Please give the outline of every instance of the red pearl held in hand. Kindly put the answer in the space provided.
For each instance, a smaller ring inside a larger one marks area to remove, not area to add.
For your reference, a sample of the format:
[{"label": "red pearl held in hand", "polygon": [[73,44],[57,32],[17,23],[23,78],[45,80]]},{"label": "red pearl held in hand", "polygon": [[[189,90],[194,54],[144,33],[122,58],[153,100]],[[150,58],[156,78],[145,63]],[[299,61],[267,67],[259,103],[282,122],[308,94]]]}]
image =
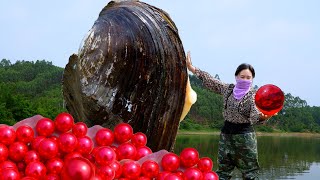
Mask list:
[{"label": "red pearl held in hand", "polygon": [[280,88],[276,86],[271,84],[266,84],[268,85],[261,86],[257,91],[255,97],[255,102],[256,106],[263,114],[268,115],[273,115],[281,110],[283,106],[285,97],[284,94]]}]

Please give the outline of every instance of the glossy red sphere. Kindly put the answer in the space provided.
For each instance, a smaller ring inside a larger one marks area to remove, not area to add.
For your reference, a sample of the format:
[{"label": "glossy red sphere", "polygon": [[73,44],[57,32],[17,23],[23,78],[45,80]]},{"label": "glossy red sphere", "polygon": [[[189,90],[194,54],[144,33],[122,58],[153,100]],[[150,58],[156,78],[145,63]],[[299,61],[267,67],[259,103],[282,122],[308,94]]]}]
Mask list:
[{"label": "glossy red sphere", "polygon": [[36,125],[36,132],[37,132],[39,136],[43,136],[47,137],[51,135],[55,130],[55,126],[53,121],[51,119],[47,118],[43,118],[39,120]]},{"label": "glossy red sphere", "polygon": [[2,143],[6,145],[10,145],[11,144],[15,141],[16,137],[16,133],[15,131],[12,127],[5,125],[0,125],[0,143]]},{"label": "glossy red sphere", "polygon": [[60,135],[58,139],[59,147],[60,151],[65,153],[69,153],[74,151],[77,147],[78,145],[78,141],[76,136],[71,133],[64,133]]},{"label": "glossy red sphere", "polygon": [[53,158],[49,160],[46,163],[47,173],[50,174],[60,174],[61,170],[62,171],[64,163],[62,159],[58,158]]},{"label": "glossy red sphere", "polygon": [[163,171],[159,173],[156,178],[158,180],[164,180],[166,177],[167,176],[171,173],[167,171]]},{"label": "glossy red sphere", "polygon": [[106,128],[101,128],[103,129],[98,130],[95,136],[95,139],[98,145],[101,146],[110,146],[114,141],[114,134],[110,129]]},{"label": "glossy red sphere", "polygon": [[3,170],[0,175],[0,179],[3,180],[20,180],[20,174],[18,170],[16,169],[9,168],[4,170]]},{"label": "glossy red sphere", "polygon": [[77,137],[82,137],[86,135],[87,133],[88,128],[86,124],[82,122],[78,122],[74,124],[72,128],[72,133]]},{"label": "glossy red sphere", "polygon": [[45,159],[49,159],[57,156],[58,152],[59,152],[59,148],[57,143],[54,140],[47,138],[40,142],[38,149],[38,152],[40,156],[41,157]]},{"label": "glossy red sphere", "polygon": [[37,179],[41,179],[45,177],[46,173],[46,171],[47,171],[45,166],[42,162],[36,161],[37,162],[32,162],[28,164],[25,170],[26,177],[27,176],[33,177]]},{"label": "glossy red sphere", "polygon": [[135,159],[136,160],[138,160],[145,156],[150,155],[148,154],[152,154],[152,151],[149,147],[145,146],[141,146],[137,148],[135,149],[137,149],[137,153]]},{"label": "glossy red sphere", "polygon": [[184,171],[184,175],[185,179],[196,180],[201,180],[203,179],[203,175],[201,171],[199,169],[195,168],[189,168]]},{"label": "glossy red sphere", "polygon": [[24,143],[20,142],[15,142],[10,145],[8,151],[9,149],[9,158],[14,161],[17,162],[21,161],[23,160],[25,156],[28,151],[28,147]]},{"label": "glossy red sphere", "polygon": [[127,161],[123,164],[122,168],[123,172],[123,176],[126,178],[132,179],[136,179],[140,176],[141,170],[141,165],[134,161]]},{"label": "glossy red sphere", "polygon": [[31,150],[27,152],[24,158],[25,163],[28,164],[31,162],[38,161],[40,161],[40,156],[38,152],[34,150]]},{"label": "glossy red sphere", "polygon": [[199,154],[197,150],[193,148],[185,148],[185,150],[184,148],[180,154],[180,161],[181,165],[188,168],[188,167],[192,167],[198,163],[199,159]]},{"label": "glossy red sphere", "polygon": [[33,129],[29,126],[21,126],[17,128],[16,133],[16,137],[17,141],[23,142],[24,143],[28,143],[32,141],[34,137],[34,133]]},{"label": "glossy red sphere", "polygon": [[116,161],[112,162],[109,166],[113,169],[115,173],[115,177],[113,178],[117,179],[121,176],[122,172],[122,167],[119,161]]},{"label": "glossy red sphere", "polygon": [[157,176],[159,172],[159,166],[157,162],[150,160],[148,160],[144,162],[143,163],[141,166],[141,175],[148,178],[152,178],[150,179],[157,177]]},{"label": "glossy red sphere", "polygon": [[79,137],[78,140],[78,145],[76,151],[82,154],[83,155],[87,155],[92,151],[93,147],[93,142],[90,137],[86,136],[82,136],[84,137]]},{"label": "glossy red sphere", "polygon": [[276,86],[271,84],[266,84],[268,85],[261,86],[257,91],[255,97],[255,102],[256,106],[263,114],[268,115],[273,115],[281,110],[283,106],[285,97],[283,92],[280,88]]},{"label": "glossy red sphere", "polygon": [[131,139],[131,143],[137,147],[145,146],[147,143],[147,137],[144,133],[140,132],[138,132],[134,134]]},{"label": "glossy red sphere", "polygon": [[6,160],[7,160],[9,152],[7,146],[1,143],[0,144],[0,163]]},{"label": "glossy red sphere", "polygon": [[103,180],[113,180],[115,176],[115,172],[109,165],[106,165],[98,167],[96,174],[96,175],[100,176]]},{"label": "glossy red sphere", "polygon": [[69,153],[64,156],[64,162],[65,162],[71,159],[80,157],[83,158],[82,154],[78,152],[74,151],[70,153]]},{"label": "glossy red sphere", "polygon": [[166,171],[173,172],[177,170],[179,168],[180,164],[180,160],[179,156],[173,153],[167,153],[169,154],[165,154],[162,158],[161,163],[162,168]]},{"label": "glossy red sphere", "polygon": [[198,169],[202,171],[202,172],[211,171],[213,167],[213,161],[208,157],[204,157],[200,158],[200,159],[197,165]]},{"label": "glossy red sphere", "polygon": [[15,163],[9,160],[7,160],[0,163],[0,170],[3,169],[12,168],[13,169],[17,169],[17,167]]},{"label": "glossy red sphere", "polygon": [[179,176],[179,175],[172,173],[169,174],[163,179],[168,180],[183,180],[182,177]]},{"label": "glossy red sphere", "polygon": [[130,159],[135,160],[137,152],[136,148],[133,144],[129,143],[124,143],[118,146],[116,151],[118,160],[126,159]]},{"label": "glossy red sphere", "polygon": [[72,116],[68,113],[61,113],[57,115],[54,121],[55,123],[55,128],[60,132],[66,132],[70,130],[72,129],[70,128],[72,128],[74,124],[74,120]]},{"label": "glossy red sphere", "polygon": [[37,151],[40,143],[42,143],[40,142],[46,138],[43,136],[38,136],[34,138],[31,143],[31,147],[32,149]]},{"label": "glossy red sphere", "polygon": [[78,157],[76,158],[72,158],[65,162],[64,167],[61,173],[61,179],[66,180],[90,180],[94,175],[94,168],[90,161],[84,158]]},{"label": "glossy red sphere", "polygon": [[99,148],[98,148],[94,155],[95,159],[97,164],[102,165],[108,165],[115,161],[116,159],[116,154],[113,149],[107,146],[103,146]]},{"label": "glossy red sphere", "polygon": [[206,171],[208,172],[203,172],[203,179],[206,180],[219,180],[219,176],[217,175],[218,174],[212,171]]},{"label": "glossy red sphere", "polygon": [[129,141],[133,135],[133,130],[131,126],[132,125],[130,125],[126,123],[121,123],[117,125],[114,129],[114,135],[117,142],[122,143]]}]

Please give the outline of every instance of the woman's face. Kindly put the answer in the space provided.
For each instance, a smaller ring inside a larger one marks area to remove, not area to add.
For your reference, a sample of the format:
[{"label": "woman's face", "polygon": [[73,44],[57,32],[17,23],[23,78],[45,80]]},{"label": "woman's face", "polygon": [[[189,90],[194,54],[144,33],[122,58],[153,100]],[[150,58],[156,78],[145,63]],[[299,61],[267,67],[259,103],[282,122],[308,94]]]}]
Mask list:
[{"label": "woman's face", "polygon": [[237,78],[245,80],[252,80],[253,78],[251,71],[249,69],[245,69],[241,71],[240,72],[237,76]]}]

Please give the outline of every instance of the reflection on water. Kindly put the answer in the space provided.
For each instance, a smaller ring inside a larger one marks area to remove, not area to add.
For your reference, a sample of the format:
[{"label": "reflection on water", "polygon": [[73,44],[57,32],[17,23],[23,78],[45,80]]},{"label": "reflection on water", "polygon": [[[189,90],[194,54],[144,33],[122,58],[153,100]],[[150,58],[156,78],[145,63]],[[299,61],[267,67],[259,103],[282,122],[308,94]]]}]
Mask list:
[{"label": "reflection on water", "polygon": [[[258,141],[259,161],[261,168],[260,175],[260,179],[298,179],[309,180],[320,179],[320,138],[312,137],[294,137],[272,136],[258,136]],[[217,159],[219,135],[179,135],[176,142],[175,153],[179,154],[184,147],[195,147],[199,152],[201,157],[207,156],[211,158],[216,165]],[[236,169],[234,179],[238,179],[242,175]],[[217,166],[213,169],[216,170]]]}]

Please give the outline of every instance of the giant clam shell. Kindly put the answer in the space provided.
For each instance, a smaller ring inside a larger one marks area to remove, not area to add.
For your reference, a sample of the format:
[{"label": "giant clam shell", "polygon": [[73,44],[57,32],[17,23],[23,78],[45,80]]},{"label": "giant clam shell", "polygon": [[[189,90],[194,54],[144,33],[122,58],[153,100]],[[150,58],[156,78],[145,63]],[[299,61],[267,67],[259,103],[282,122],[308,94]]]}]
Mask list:
[{"label": "giant clam shell", "polygon": [[117,2],[111,1],[100,13],[92,28],[84,39],[77,55],[71,55],[63,76],[63,93],[68,111],[74,116],[77,121],[83,121],[90,126],[98,124],[112,129],[114,125],[120,122],[127,122],[132,126],[135,132],[139,131],[145,133],[148,139],[148,146],[154,151],[162,149],[171,150],[174,144],[184,103],[186,92],[187,74],[184,49],[176,26],[167,13],[160,9],[145,3],[137,1],[131,1]]}]

